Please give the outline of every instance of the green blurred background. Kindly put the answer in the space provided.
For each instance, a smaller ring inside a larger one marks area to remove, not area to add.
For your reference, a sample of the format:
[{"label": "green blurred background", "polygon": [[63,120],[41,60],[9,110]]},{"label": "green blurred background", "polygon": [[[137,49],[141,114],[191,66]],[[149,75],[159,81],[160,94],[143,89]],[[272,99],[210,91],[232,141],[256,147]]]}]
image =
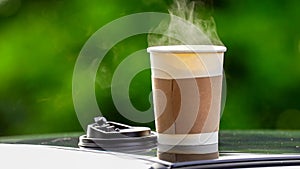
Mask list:
[{"label": "green blurred background", "polygon": [[[104,25],[115,19],[133,13],[150,11],[159,12],[166,12],[172,1],[152,0],[116,0],[112,1],[94,0],[85,1],[79,0],[0,0],[0,135],[13,135],[81,131],[83,130],[78,121],[72,102],[72,74],[76,59],[83,45],[94,32]],[[221,129],[300,129],[300,13],[299,9],[300,1],[296,0],[281,1],[277,0],[242,0],[218,0],[212,1],[208,0],[204,2],[214,5],[212,13],[216,22],[219,36],[228,49],[225,55],[225,68],[227,84],[227,97],[225,109],[221,121]],[[147,47],[147,35],[140,35],[126,39],[115,46],[109,53],[99,67],[96,84],[96,94],[102,113],[110,120],[134,124],[133,122],[128,121],[119,114],[113,104],[110,93],[110,84],[113,71],[124,58],[133,52]],[[138,74],[132,81],[129,93],[134,106],[141,111],[149,108],[148,95],[151,90],[149,69]],[[144,124],[153,128],[154,123]]]}]

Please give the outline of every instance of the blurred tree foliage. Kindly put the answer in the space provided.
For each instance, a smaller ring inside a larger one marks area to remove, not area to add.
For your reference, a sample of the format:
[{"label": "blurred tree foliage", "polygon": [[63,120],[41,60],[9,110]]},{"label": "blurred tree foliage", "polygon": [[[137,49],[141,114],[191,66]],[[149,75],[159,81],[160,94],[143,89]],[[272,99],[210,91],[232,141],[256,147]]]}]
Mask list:
[{"label": "blurred tree foliage", "polygon": [[297,8],[300,2],[295,0],[281,1],[274,1],[270,0],[260,1],[237,1],[231,0],[229,1],[215,1],[215,19],[217,24],[219,36],[222,38],[223,42],[228,48],[226,55],[225,64],[224,68],[227,76],[227,100],[224,114],[222,117],[221,128],[260,129],[300,129],[299,116],[300,118],[300,106],[299,102],[300,90],[300,24],[300,13]]},{"label": "blurred tree foliage", "polygon": [[[0,0],[0,135],[7,135],[41,133],[77,131],[82,130],[78,122],[72,101],[72,78],[73,68],[80,50],[88,38],[99,28],[113,20],[133,13],[150,11],[159,12],[166,12],[171,0],[166,1],[156,0],[133,0],[129,1],[116,0],[112,1],[94,0],[85,1],[75,0],[50,0],[46,1],[34,0]],[[217,25],[219,35],[227,49],[224,68],[226,73],[227,83],[227,97],[225,109],[221,122],[221,129],[300,129],[300,107],[299,100],[300,92],[299,88],[300,84],[300,13],[298,8],[300,1],[295,0],[281,1],[266,0],[262,1],[247,0],[243,1],[229,0],[215,0],[213,4],[213,15]],[[108,54],[99,67],[96,84],[97,99],[102,112],[111,120],[133,124],[121,116],[114,107],[110,93],[111,78],[114,70],[124,58],[133,52],[147,47],[146,35],[140,35],[126,39],[115,46]],[[150,81],[150,74],[149,70],[140,73],[134,78],[129,93],[134,106],[141,111],[149,108],[148,94],[151,90]],[[146,125],[153,127],[153,122]]]}]

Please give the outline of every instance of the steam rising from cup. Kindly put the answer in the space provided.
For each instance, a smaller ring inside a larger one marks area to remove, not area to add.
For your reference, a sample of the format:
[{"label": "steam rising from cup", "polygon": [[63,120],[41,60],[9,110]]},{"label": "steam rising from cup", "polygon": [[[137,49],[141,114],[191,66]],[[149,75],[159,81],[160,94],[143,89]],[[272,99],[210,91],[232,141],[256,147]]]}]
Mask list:
[{"label": "steam rising from cup", "polygon": [[193,1],[189,2],[188,0],[175,0],[169,11],[170,16],[170,20],[162,21],[158,27],[156,27],[154,32],[164,32],[163,35],[151,34],[148,35],[148,45],[151,46],[181,45],[219,45],[223,46],[223,44],[219,38],[217,34],[215,22],[212,16],[207,16],[207,10],[205,4],[201,1]]}]

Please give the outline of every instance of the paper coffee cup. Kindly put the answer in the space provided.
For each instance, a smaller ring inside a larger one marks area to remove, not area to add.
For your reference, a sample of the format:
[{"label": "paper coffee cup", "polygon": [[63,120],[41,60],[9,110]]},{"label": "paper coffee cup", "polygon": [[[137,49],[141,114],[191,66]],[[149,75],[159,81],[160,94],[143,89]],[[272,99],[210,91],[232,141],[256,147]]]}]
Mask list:
[{"label": "paper coffee cup", "polygon": [[220,114],[222,86],[223,62],[224,53],[227,48],[223,46],[203,45],[177,45],[175,46],[161,46],[149,47],[147,50],[150,54],[152,78],[152,86],[156,129],[158,136],[158,155],[160,159],[174,162],[179,161],[186,161],[218,158],[218,137]]}]

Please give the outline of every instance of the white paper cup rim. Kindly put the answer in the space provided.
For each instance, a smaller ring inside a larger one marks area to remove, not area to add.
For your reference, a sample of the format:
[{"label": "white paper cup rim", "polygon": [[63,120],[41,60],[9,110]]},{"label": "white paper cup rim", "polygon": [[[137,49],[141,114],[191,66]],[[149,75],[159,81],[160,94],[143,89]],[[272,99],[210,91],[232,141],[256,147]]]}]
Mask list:
[{"label": "white paper cup rim", "polygon": [[155,46],[149,47],[147,48],[147,52],[151,53],[155,52],[160,53],[199,53],[211,53],[222,52],[226,52],[227,48],[225,46],[207,45],[171,45],[169,46]]}]

